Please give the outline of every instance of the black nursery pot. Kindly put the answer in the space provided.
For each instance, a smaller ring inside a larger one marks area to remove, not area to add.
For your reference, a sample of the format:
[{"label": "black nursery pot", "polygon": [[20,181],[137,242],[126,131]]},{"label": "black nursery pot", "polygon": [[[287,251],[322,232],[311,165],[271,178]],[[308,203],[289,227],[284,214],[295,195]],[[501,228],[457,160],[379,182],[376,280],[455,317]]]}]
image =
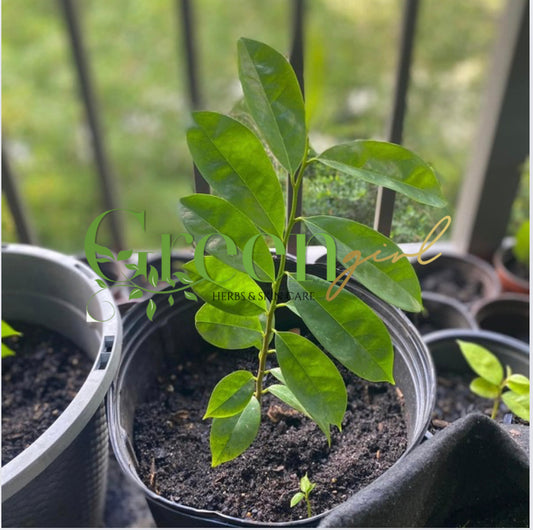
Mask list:
[{"label": "black nursery pot", "polygon": [[529,326],[530,322],[529,313],[529,295],[511,293],[507,293],[494,298],[483,300],[473,306],[472,311],[477,322],[480,328],[500,333],[516,338],[524,342],[529,343],[530,335]]},{"label": "black nursery pot", "polygon": [[424,311],[420,313],[407,313],[408,317],[423,336],[429,333],[445,329],[477,329],[478,327],[475,319],[463,304],[447,296],[430,292],[422,292],[422,299]]},{"label": "black nursery pot", "polygon": [[[124,318],[124,354],[118,376],[108,396],[108,407],[111,444],[122,470],[142,489],[158,526],[166,527],[249,526],[316,526],[326,513],[302,520],[282,523],[264,523],[241,519],[210,510],[200,510],[171,501],[156,494],[141,481],[137,473],[135,451],[132,444],[134,417],[137,406],[143,402],[150,383],[156,378],[165,357],[185,359],[198,353],[207,347],[212,348],[197,333],[194,326],[194,315],[199,306],[178,296],[174,305],[170,307],[164,303],[166,295],[156,295],[154,299],[159,307],[153,322],[148,321],[145,315],[146,302],[132,308]],[[385,323],[390,331],[395,349],[394,377],[404,396],[408,444],[405,454],[418,445],[423,438],[434,406],[436,385],[434,371],[429,353],[416,330],[401,312],[383,302],[353,282],[346,287],[372,307]],[[299,318],[286,309],[281,311],[277,321],[277,329],[289,329],[302,324]],[[319,265],[307,266],[307,272],[325,276],[325,267]]]},{"label": "black nursery pot", "polygon": [[[458,254],[450,252],[444,252],[438,258],[431,262],[423,265],[413,259],[411,261],[419,279],[423,291],[429,291],[449,296],[465,304],[470,305],[480,299],[498,295],[501,291],[501,284],[495,271],[488,263],[477,257],[469,254]],[[424,261],[430,260],[432,256],[424,256]]]}]

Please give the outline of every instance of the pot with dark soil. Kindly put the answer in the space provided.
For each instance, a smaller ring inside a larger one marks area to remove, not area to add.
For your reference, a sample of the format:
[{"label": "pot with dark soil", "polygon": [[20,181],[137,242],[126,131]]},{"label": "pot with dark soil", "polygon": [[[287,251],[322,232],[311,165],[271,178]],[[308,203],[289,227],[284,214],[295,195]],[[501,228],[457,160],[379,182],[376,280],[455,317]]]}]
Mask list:
[{"label": "pot with dark soil", "polygon": [[476,321],[464,305],[450,297],[443,295],[426,291],[422,293],[422,298],[424,309],[421,313],[405,313],[408,317],[422,335],[441,330],[453,328],[458,329],[477,329],[477,325]]},{"label": "pot with dark soil", "polygon": [[521,294],[506,293],[496,297],[480,301],[473,306],[472,312],[480,328],[510,336],[529,344],[530,336],[529,296]]},{"label": "pot with dark soil", "polygon": [[[413,259],[411,260],[416,271],[423,291],[433,292],[451,297],[468,306],[478,300],[489,297],[496,296],[501,292],[501,286],[497,274],[489,264],[478,257],[468,254],[459,254],[451,252],[442,252],[442,255],[430,263],[422,265]],[[429,254],[423,254],[424,261],[430,260],[433,256]]]},{"label": "pot with dark soil", "polygon": [[[476,411],[491,415],[493,405],[493,401],[475,394],[470,389],[470,384],[476,375],[467,362],[461,351],[457,341],[463,341],[478,344],[493,353],[499,360],[504,367],[509,366],[513,373],[529,375],[529,348],[528,344],[502,334],[481,330],[444,330],[426,335],[424,341],[429,349],[437,371],[437,401],[432,421],[433,427],[439,429],[456,420]],[[496,418],[500,421],[523,423],[520,419],[512,416],[503,404]]]},{"label": "pot with dark soil", "polygon": [[529,294],[529,229],[527,235],[527,252],[516,252],[516,240],[513,238],[505,238],[496,252],[493,258],[493,263],[505,292],[506,291]]},{"label": "pot with dark soil", "polygon": [[105,494],[108,448],[104,397],[118,367],[122,336],[122,325],[117,317],[100,323],[118,311],[110,292],[97,286],[97,276],[87,267],[72,257],[37,247],[13,244],[2,247],[2,295],[3,319],[23,335],[9,337],[5,342],[15,354],[2,358],[2,525],[10,527],[32,526],[51,527],[97,526],[101,524]]},{"label": "pot with dark soil", "polygon": [[[109,395],[110,431],[113,450],[122,469],[142,488],[158,526],[269,526],[282,521],[287,525],[316,525],[323,515],[383,474],[422,440],[432,407],[432,371],[427,352],[413,327],[403,315],[355,284],[350,284],[349,289],[373,308],[390,330],[395,350],[394,373],[397,387],[384,383],[371,383],[355,376],[347,370],[340,370],[348,391],[348,408],[341,433],[333,432],[330,448],[321,430],[310,419],[268,394],[263,404],[263,420],[256,440],[249,450],[232,462],[212,469],[209,451],[209,424],[202,420],[214,384],[232,369],[250,370],[256,357],[248,351],[224,352],[205,342],[194,329],[193,319],[198,306],[179,298],[172,308],[164,305],[165,293],[154,296],[159,308],[152,323],[146,319],[144,303],[132,309],[125,318],[124,356],[116,383]],[[300,478],[307,472],[312,482],[317,484],[310,497],[314,517],[307,519],[304,503],[292,510],[289,505],[291,498],[298,491]],[[280,330],[298,330],[302,336],[308,335],[308,329],[297,316],[285,309],[281,309],[276,323]],[[307,267],[310,273],[325,272],[321,266]]]}]

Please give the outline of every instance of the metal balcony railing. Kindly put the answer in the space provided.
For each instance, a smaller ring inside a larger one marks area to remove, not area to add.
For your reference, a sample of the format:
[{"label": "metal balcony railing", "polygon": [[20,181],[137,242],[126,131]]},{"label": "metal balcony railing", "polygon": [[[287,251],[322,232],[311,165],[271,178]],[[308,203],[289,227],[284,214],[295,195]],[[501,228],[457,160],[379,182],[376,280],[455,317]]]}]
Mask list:
[{"label": "metal balcony railing", "polygon": [[[521,164],[527,156],[529,147],[529,2],[525,0],[508,0],[501,20],[491,68],[485,102],[482,108],[479,127],[455,217],[452,244],[460,250],[472,252],[486,258],[490,257],[505,234],[512,204],[518,189]],[[75,0],[58,0],[64,20],[89,129],[101,194],[102,209],[117,208],[114,176],[106,148],[90,67],[90,62],[85,50],[82,27],[80,23]],[[397,143],[402,141],[411,66],[419,6],[424,0],[404,0],[394,93],[387,135],[388,140]],[[179,21],[181,65],[186,73],[188,101],[191,110],[202,106],[202,85],[199,76],[198,32],[195,20],[195,3],[190,0],[176,0],[175,13]],[[4,149],[2,149],[2,186],[12,214],[20,242],[36,243],[31,221],[27,215]],[[292,0],[286,3],[291,21],[290,58],[303,91],[304,53],[304,39],[306,12],[311,6],[310,0]],[[380,188],[375,211],[374,227],[387,235],[390,231],[394,210],[394,192]],[[123,229],[117,216],[110,216],[111,234],[115,248],[126,248]],[[193,176],[196,191],[208,193],[210,188],[195,168]],[[301,212],[301,196],[298,207]]]}]

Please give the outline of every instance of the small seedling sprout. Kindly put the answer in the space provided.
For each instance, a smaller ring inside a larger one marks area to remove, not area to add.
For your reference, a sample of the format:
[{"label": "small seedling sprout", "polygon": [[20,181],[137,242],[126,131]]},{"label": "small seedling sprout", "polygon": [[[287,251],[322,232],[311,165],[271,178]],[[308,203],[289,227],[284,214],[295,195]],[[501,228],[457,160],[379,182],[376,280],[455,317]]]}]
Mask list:
[{"label": "small seedling sprout", "polygon": [[307,509],[307,513],[308,517],[312,517],[312,510],[310,501],[309,496],[311,492],[315,487],[316,483],[311,482],[308,477],[307,472],[300,480],[300,491],[295,494],[292,498],[290,502],[290,507],[292,508],[299,504],[303,500],[305,500]]},{"label": "small seedling sprout", "polygon": [[[6,322],[2,320],[2,324],[1,335],[2,339],[13,336],[19,336],[22,334],[13,328]],[[2,358],[15,355],[14,351],[2,342],[2,346],[1,355]]]},{"label": "small seedling sprout", "polygon": [[499,409],[501,400],[516,415],[529,423],[530,411],[529,398],[530,386],[529,379],[521,374],[513,374],[510,367],[506,367],[505,375],[503,366],[495,355],[485,348],[475,343],[457,340],[457,342],[463,355],[471,368],[478,375],[470,384],[470,390],[478,396],[494,400],[491,417],[495,419]]}]

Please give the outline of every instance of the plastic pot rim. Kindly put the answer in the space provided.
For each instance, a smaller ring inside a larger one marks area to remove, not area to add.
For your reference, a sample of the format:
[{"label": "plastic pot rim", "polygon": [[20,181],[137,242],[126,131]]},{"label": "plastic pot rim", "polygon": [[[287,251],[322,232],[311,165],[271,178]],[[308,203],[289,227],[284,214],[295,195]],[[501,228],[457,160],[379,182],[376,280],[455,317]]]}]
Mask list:
[{"label": "plastic pot rim", "polygon": [[[88,326],[101,326],[99,351],[95,355],[93,366],[82,386],[68,406],[49,428],[28,447],[2,467],[1,489],[3,502],[11,497],[47,468],[76,437],[81,432],[103,401],[119,365],[122,342],[122,325],[117,307],[110,292],[106,289],[95,298],[103,314],[108,314],[111,308],[114,312],[113,317],[102,323],[87,321]],[[50,262],[59,267],[75,273],[78,281],[95,290],[96,282],[99,278],[90,268],[71,256],[37,246],[21,244],[2,244],[2,262],[8,254],[24,256]],[[113,337],[113,345],[110,352],[105,337]],[[108,358],[104,368],[100,368],[100,363],[104,361],[102,353]],[[6,286],[2,285],[4,293]],[[64,293],[68,293],[67,287]]]},{"label": "plastic pot rim", "polygon": [[448,340],[460,339],[461,340],[473,340],[480,339],[494,342],[514,349],[529,356],[529,345],[519,339],[499,333],[482,329],[472,330],[455,328],[453,329],[441,330],[430,333],[424,336],[424,342],[430,347],[432,343]]}]

